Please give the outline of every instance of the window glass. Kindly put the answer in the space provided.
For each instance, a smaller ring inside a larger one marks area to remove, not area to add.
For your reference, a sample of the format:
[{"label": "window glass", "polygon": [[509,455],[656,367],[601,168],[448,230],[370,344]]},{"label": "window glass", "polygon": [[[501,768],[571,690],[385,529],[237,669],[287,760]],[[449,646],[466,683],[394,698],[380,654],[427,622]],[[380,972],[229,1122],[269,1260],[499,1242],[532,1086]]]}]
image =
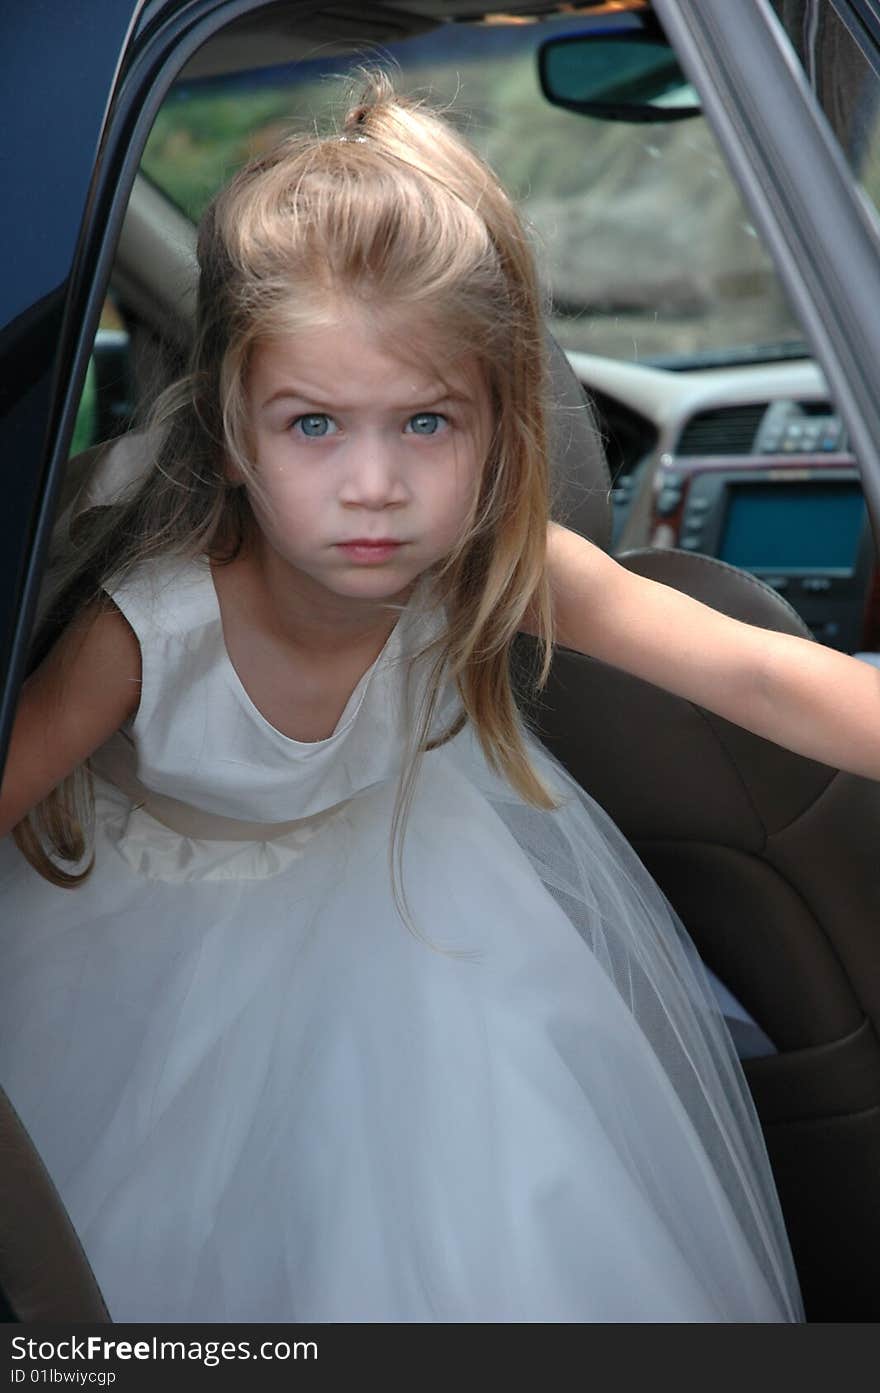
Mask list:
[{"label": "window glass", "polygon": [[854,27],[850,28],[829,0],[775,0],[774,6],[851,169],[873,205],[880,208],[880,52],[861,26],[852,21]]},{"label": "window glass", "polygon": [[[128,338],[124,323],[112,299],[107,298],[103,306],[99,325],[89,362],[77,412],[69,454],[74,456],[121,430],[130,408],[127,398],[127,384],[120,380],[124,375],[124,370],[118,365],[124,364]],[[108,350],[115,353],[117,361],[108,372],[103,366],[109,355]]]},{"label": "window glass", "polygon": [[[446,107],[518,200],[536,241],[539,262],[552,302],[552,329],[564,347],[636,361],[684,365],[795,356],[805,352],[801,332],[703,117],[667,123],[627,124],[593,119],[551,106],[539,91],[536,52],[541,39],[585,26],[572,18],[533,23],[453,24],[395,45],[346,57],[320,57],[284,67],[177,84],[160,112],[144,156],[143,169],[190,217],[196,219],[214,191],[241,162],[292,129],[329,128],[341,111],[345,71],[372,59],[396,67],[398,88]],[[608,22],[627,26],[625,16]]]}]

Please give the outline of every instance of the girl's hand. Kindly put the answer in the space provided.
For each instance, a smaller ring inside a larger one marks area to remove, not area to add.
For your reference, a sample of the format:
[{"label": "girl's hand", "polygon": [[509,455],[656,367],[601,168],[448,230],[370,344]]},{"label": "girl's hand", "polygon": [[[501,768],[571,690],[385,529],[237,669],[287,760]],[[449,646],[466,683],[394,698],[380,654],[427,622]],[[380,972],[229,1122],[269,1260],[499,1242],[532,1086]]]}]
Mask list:
[{"label": "girl's hand", "polygon": [[0,836],[6,835],[32,808],[98,748],[136,711],[139,699],[141,671],[140,647],[132,629],[116,607],[92,607],[79,616],[24,685],[12,733],[8,759],[0,788]]},{"label": "girl's hand", "polygon": [[788,749],[835,768],[880,780],[880,669],[806,639],[769,631],[731,618],[661,583],[630,573],[594,545],[562,527],[551,525],[548,541],[548,567],[553,595],[557,642],[660,686]]}]

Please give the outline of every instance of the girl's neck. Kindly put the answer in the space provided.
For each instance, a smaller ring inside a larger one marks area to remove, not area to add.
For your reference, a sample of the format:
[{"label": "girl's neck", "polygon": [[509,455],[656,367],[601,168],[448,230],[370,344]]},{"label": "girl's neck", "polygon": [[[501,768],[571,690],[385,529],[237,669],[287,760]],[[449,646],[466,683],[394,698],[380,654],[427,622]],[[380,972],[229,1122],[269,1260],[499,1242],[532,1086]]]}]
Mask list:
[{"label": "girl's neck", "polygon": [[278,641],[314,657],[340,654],[340,650],[363,647],[380,649],[396,623],[408,598],[409,591],[382,602],[359,600],[335,594],[286,562],[269,547],[250,544],[233,562],[220,568],[220,586],[227,596],[234,588],[238,610],[246,609],[250,620]]}]

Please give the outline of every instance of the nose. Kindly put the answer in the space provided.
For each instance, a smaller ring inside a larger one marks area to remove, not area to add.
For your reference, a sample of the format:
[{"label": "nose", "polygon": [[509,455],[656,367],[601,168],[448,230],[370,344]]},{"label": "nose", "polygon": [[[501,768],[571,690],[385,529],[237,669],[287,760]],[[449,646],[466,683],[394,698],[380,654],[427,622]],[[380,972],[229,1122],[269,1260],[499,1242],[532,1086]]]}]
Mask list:
[{"label": "nose", "polygon": [[379,510],[404,504],[408,499],[408,491],[396,452],[391,443],[378,435],[369,435],[352,442],[345,474],[340,489],[340,501],[346,506]]}]

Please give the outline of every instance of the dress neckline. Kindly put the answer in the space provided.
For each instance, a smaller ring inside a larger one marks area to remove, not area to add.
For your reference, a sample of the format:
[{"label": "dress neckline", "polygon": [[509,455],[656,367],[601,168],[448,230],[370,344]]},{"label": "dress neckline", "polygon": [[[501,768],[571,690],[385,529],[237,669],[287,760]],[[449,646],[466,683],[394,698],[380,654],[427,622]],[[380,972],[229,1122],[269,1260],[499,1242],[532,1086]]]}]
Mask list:
[{"label": "dress neckline", "polygon": [[197,569],[201,572],[210,601],[212,613],[218,627],[219,645],[223,668],[229,685],[244,708],[268,733],[288,747],[303,753],[316,752],[334,744],[349,729],[360,709],[372,676],[380,664],[384,664],[397,644],[404,611],[396,622],[378,655],[359,678],[352,690],[331,734],[316,741],[301,741],[282,732],[265,716],[248,692],[233,662],[226,642],[222,611],[210,561],[205,557],[198,560]]}]

